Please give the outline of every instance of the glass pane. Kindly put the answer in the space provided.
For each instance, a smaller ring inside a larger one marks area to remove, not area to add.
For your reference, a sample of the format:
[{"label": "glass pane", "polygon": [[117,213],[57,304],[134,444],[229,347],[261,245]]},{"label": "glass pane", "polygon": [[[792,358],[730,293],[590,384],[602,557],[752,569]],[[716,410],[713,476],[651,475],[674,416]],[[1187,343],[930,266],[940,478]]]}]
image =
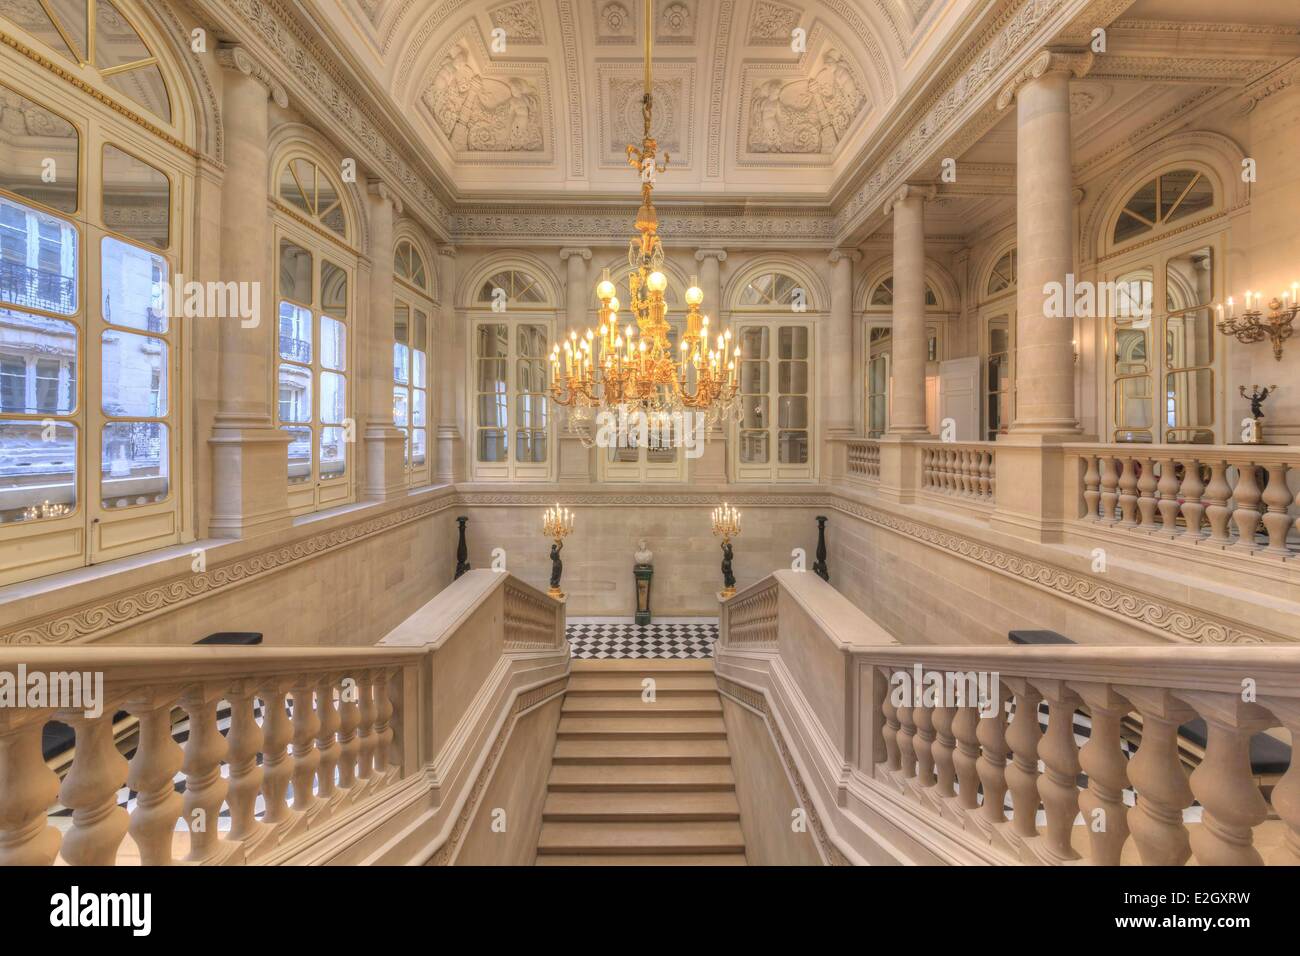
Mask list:
[{"label": "glass pane", "polygon": [[506,367],[507,363],[503,360],[478,360],[477,390],[481,392],[491,392],[504,394],[506,390]]},{"label": "glass pane", "polygon": [[312,362],[312,315],[310,311],[287,302],[281,302],[279,312],[279,353],[282,358],[298,362],[307,363]]},{"label": "glass pane", "polygon": [[1172,369],[1191,368],[1213,364],[1214,329],[1212,316],[1209,309],[1204,309],[1166,318],[1166,367]]},{"label": "glass pane", "polygon": [[0,523],[61,517],[74,511],[77,505],[77,431],[74,425],[59,422],[50,427],[35,421],[0,421]]},{"label": "glass pane", "polygon": [[752,431],[742,430],[739,435],[740,447],[740,459],[742,463],[751,464],[766,464],[769,460],[769,433],[765,431]]},{"label": "glass pane", "polygon": [[70,315],[78,311],[78,233],[70,223],[0,196],[0,300],[17,306]]},{"label": "glass pane", "polygon": [[1210,180],[1203,175],[1197,175],[1190,188],[1184,191],[1181,187],[1183,179],[1188,177],[1188,171],[1180,171],[1176,173],[1166,174],[1165,179],[1175,176],[1181,177],[1175,184],[1162,186],[1162,190],[1178,194],[1171,197],[1163,194],[1161,198],[1175,204],[1166,215],[1166,221],[1170,222],[1205,211],[1212,206],[1214,201],[1213,188]]},{"label": "glass pane", "polygon": [[1166,268],[1166,311],[1171,313],[1209,304],[1213,301],[1213,255],[1211,247],[1205,247],[1180,254],[1169,259]]},{"label": "glass pane", "polygon": [[507,458],[506,432],[502,430],[495,430],[479,429],[478,434],[478,461],[488,463],[505,462]]},{"label": "glass pane", "polygon": [[116,509],[161,502],[167,498],[169,490],[168,425],[151,422],[113,422],[105,425],[102,435],[101,478],[101,505],[107,509]]},{"label": "glass pane", "polygon": [[1144,185],[1134,193],[1124,208],[1131,216],[1149,223],[1157,222],[1156,203],[1156,181],[1152,180]]},{"label": "glass pane", "polygon": [[786,359],[807,359],[808,328],[804,327],[788,327],[780,327],[779,334],[779,358]]},{"label": "glass pane", "polygon": [[161,71],[156,65],[149,64],[138,68],[109,76],[103,78],[109,85],[147,110],[167,122],[171,122],[171,110],[166,84]]},{"label": "glass pane", "polygon": [[412,400],[411,410],[412,424],[415,428],[427,426],[426,414],[427,415],[426,409],[428,401],[427,392],[416,388],[412,393]]},{"label": "glass pane", "polygon": [[989,331],[989,352],[992,354],[1007,352],[1009,341],[1007,328],[992,327]]},{"label": "glass pane", "polygon": [[340,371],[346,369],[346,325],[327,316],[321,316],[321,365],[325,368]]},{"label": "glass pane", "polygon": [[[151,54],[137,33],[114,6],[106,0],[97,0],[96,41],[95,64],[101,71],[150,58]],[[102,78],[114,88],[166,122],[171,122],[171,111],[166,86],[159,68],[153,64],[147,64]]]},{"label": "glass pane", "polygon": [[523,394],[516,397],[516,405],[518,414],[517,425],[525,429],[545,429],[547,422],[547,400],[537,395]]},{"label": "glass pane", "polygon": [[394,312],[394,340],[399,343],[410,344],[410,307],[400,302],[395,305]]},{"label": "glass pane", "polygon": [[0,308],[0,412],[24,414],[69,414],[76,408],[78,329],[73,323]]},{"label": "glass pane", "polygon": [[1165,425],[1171,428],[1188,428],[1212,426],[1214,419],[1213,372],[1209,368],[1196,370],[1172,372],[1166,376]]},{"label": "glass pane", "polygon": [[1113,301],[1109,303],[1098,303],[1108,307],[1113,317],[1128,319],[1150,318],[1154,304],[1154,273],[1151,268],[1145,267],[1125,274],[1116,279],[1114,284]]},{"label": "glass pane", "polygon": [[393,389],[393,420],[395,425],[399,427],[406,427],[410,425],[409,414],[409,405],[410,399],[409,390],[402,387]]},{"label": "glass pane", "polygon": [[131,333],[109,330],[102,333],[101,352],[102,382],[102,408],[105,415],[116,417],[165,417],[168,409],[168,347],[164,340]]},{"label": "glass pane", "polygon": [[784,464],[806,464],[808,460],[808,437],[806,431],[779,431],[778,439],[779,463]]},{"label": "glass pane", "polygon": [[103,220],[106,227],[131,239],[165,249],[169,243],[170,182],[167,176],[154,167],[106,143],[103,149]]},{"label": "glass pane", "polygon": [[478,422],[480,426],[503,427],[507,426],[507,413],[506,396],[502,394],[497,395],[488,394],[478,396]]},{"label": "glass pane", "polygon": [[[75,212],[78,206],[79,134],[71,123],[6,86],[0,85],[0,166],[0,187],[59,211],[69,213]],[[0,12],[18,19],[10,10],[12,3],[0,2]]]},{"label": "glass pane", "polygon": [[320,448],[320,475],[322,479],[336,478],[346,474],[346,454],[345,429],[336,427],[326,427],[321,429]]},{"label": "glass pane", "polygon": [[1134,429],[1149,429],[1153,423],[1152,418],[1152,391],[1150,377],[1120,379],[1115,383],[1117,400],[1116,417],[1116,426],[1122,430]]},{"label": "glass pane", "polygon": [[344,235],[346,230],[346,218],[343,212],[339,194],[333,180],[325,174],[318,172],[317,187],[317,209],[323,225],[340,235]]},{"label": "glass pane", "polygon": [[779,361],[778,366],[778,388],[780,394],[806,394],[808,390],[808,363],[804,361]]},{"label": "glass pane", "polygon": [[342,269],[323,259],[321,266],[320,297],[321,308],[324,313],[342,321],[347,318],[348,298],[347,292],[348,286],[347,273]]},{"label": "glass pane", "polygon": [[739,344],[742,350],[743,357],[747,360],[760,360],[768,358],[769,329],[762,327],[746,327],[741,330]]},{"label": "glass pane", "polygon": [[759,429],[768,427],[767,414],[768,400],[766,396],[751,396],[744,400],[741,407],[742,413],[742,428],[748,428]]},{"label": "glass pane", "polygon": [[412,384],[417,387],[423,388],[427,388],[428,384],[427,377],[427,359],[426,354],[422,351],[412,351]]},{"label": "glass pane", "polygon": [[508,328],[505,324],[492,323],[479,325],[477,333],[477,355],[483,358],[503,358],[509,355]]},{"label": "glass pane", "polygon": [[312,305],[312,282],[313,264],[311,254],[306,250],[282,238],[280,242],[280,262],[279,277],[281,297],[307,305]]},{"label": "glass pane", "polygon": [[333,372],[322,372],[320,380],[321,395],[320,400],[320,421],[325,424],[337,425],[342,424],[347,416],[346,405],[346,380],[344,376]]},{"label": "glass pane", "polygon": [[312,421],[312,370],[300,366],[280,364],[278,376],[278,394],[279,416],[281,422],[304,423]]},{"label": "glass pane", "polygon": [[808,423],[808,398],[801,396],[791,396],[778,399],[778,428],[806,428]]},{"label": "glass pane", "polygon": [[281,171],[279,189],[281,198],[309,216],[314,214],[313,206],[315,191],[314,183],[315,171],[314,166],[302,160],[294,160],[286,165]]},{"label": "glass pane", "polygon": [[105,237],[101,243],[102,276],[102,317],[110,324],[161,333],[168,332],[170,311],[167,261],[162,257],[112,237]]},{"label": "glass pane", "polygon": [[409,383],[410,348],[400,342],[393,345],[393,381],[404,385]]},{"label": "glass pane", "polygon": [[58,13],[66,11],[72,13],[62,24],[65,31],[80,47],[77,51],[70,50],[52,21],[39,4],[30,0],[0,0],[0,14],[17,24],[29,33],[38,38],[63,56],[79,61],[85,52],[86,33],[85,4],[72,0],[50,0],[50,7]]},{"label": "glass pane", "polygon": [[889,277],[878,284],[873,291],[870,298],[869,304],[875,306],[888,306],[892,305],[893,300],[892,277]]},{"label": "glass pane", "polygon": [[534,431],[516,430],[516,460],[521,463],[542,463],[546,461],[546,433],[542,431]]},{"label": "glass pane", "polygon": [[282,429],[290,434],[291,440],[287,447],[288,463],[288,480],[291,485],[312,481],[312,450],[313,434],[311,428],[292,427]]},{"label": "glass pane", "polygon": [[410,343],[415,348],[427,352],[428,344],[428,319],[424,312],[417,309],[414,313]]},{"label": "glass pane", "polygon": [[427,435],[424,429],[418,428],[411,431],[411,461],[412,465],[418,467],[424,465],[427,460]]},{"label": "glass pane", "polygon": [[1147,340],[1147,330],[1121,327],[1116,328],[1116,349],[1115,372],[1120,375],[1140,374],[1149,371]]},{"label": "glass pane", "polygon": [[548,388],[549,380],[549,373],[545,360],[519,359],[516,364],[517,382],[517,391],[522,392],[530,392],[539,393],[544,391]]},{"label": "glass pane", "polygon": [[545,327],[540,325],[519,325],[518,330],[518,344],[520,356],[531,358],[545,358],[547,350],[547,337]]},{"label": "glass pane", "polygon": [[744,395],[767,394],[769,386],[769,366],[767,362],[761,361],[742,361],[739,390]]}]

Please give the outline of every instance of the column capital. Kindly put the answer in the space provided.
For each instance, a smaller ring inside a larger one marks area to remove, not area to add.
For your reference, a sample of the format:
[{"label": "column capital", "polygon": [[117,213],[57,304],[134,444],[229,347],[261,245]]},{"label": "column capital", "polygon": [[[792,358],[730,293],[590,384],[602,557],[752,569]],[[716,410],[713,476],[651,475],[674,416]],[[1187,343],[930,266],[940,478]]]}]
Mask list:
[{"label": "column capital", "polygon": [[725,250],[716,248],[698,249],[695,254],[695,258],[697,262],[703,262],[707,259],[714,259],[720,263],[726,260],[728,254]]},{"label": "column capital", "polygon": [[1018,92],[1025,84],[1053,72],[1064,72],[1079,78],[1086,76],[1091,70],[1095,57],[1090,50],[1045,49],[1035,55],[1003,88],[998,97],[996,105],[999,111],[1006,109],[1015,98]]},{"label": "column capital", "polygon": [[216,50],[216,59],[222,67],[238,72],[257,81],[266,88],[269,98],[283,109],[288,107],[287,92],[284,87],[261,62],[256,59],[244,46],[232,44],[222,44]]},{"label": "column capital", "polygon": [[564,247],[560,249],[559,256],[562,261],[567,261],[570,257],[579,256],[585,261],[589,261],[592,257],[592,252],[590,248],[582,247]]},{"label": "column capital", "polygon": [[367,192],[382,202],[387,200],[393,207],[394,216],[401,216],[404,207],[400,197],[394,189],[382,180],[370,178],[367,182]]},{"label": "column capital", "polygon": [[896,192],[885,201],[883,212],[885,216],[891,215],[897,205],[909,200],[918,199],[923,202],[932,201],[937,197],[938,187],[933,184],[922,184],[908,183],[899,188]]},{"label": "column capital", "polygon": [[843,261],[854,264],[858,263],[862,257],[860,253],[856,250],[848,248],[836,248],[831,251],[828,256],[828,260],[832,265],[837,264]]},{"label": "column capital", "polygon": [[458,257],[458,251],[456,247],[450,244],[446,244],[439,247],[437,251],[440,256],[445,256],[451,259]]}]

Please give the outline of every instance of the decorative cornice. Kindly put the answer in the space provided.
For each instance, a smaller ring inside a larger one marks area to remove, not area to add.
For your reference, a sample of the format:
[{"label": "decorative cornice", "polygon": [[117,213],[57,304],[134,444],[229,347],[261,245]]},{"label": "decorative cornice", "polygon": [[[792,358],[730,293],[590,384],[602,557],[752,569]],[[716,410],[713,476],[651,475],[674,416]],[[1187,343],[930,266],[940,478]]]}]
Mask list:
[{"label": "decorative cornice", "polygon": [[997,110],[1005,110],[1015,98],[1017,93],[1021,87],[1050,73],[1062,72],[1081,78],[1087,75],[1092,68],[1094,57],[1092,51],[1066,51],[1046,49],[1036,55],[1004,85],[997,99]]},{"label": "decorative cornice", "polygon": [[269,97],[282,109],[287,109],[289,104],[287,92],[281,83],[271,74],[269,70],[242,45],[221,45],[216,51],[215,55],[218,62],[225,69],[236,71],[257,81],[266,89]]},{"label": "decorative cornice", "polygon": [[1291,87],[1300,75],[1300,58],[1295,58],[1267,75],[1247,85],[1244,92],[1246,99],[1245,112],[1250,112],[1264,99]]}]

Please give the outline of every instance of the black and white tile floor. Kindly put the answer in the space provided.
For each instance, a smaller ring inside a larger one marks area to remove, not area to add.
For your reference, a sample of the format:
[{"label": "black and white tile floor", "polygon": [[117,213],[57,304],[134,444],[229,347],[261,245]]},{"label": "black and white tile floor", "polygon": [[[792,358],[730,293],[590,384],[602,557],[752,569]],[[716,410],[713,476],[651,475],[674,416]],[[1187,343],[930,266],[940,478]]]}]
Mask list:
[{"label": "black and white tile floor", "polygon": [[716,618],[661,618],[648,625],[637,625],[631,619],[611,618],[570,618],[567,623],[567,634],[574,659],[704,659],[713,657],[713,647],[718,635],[718,623]]}]

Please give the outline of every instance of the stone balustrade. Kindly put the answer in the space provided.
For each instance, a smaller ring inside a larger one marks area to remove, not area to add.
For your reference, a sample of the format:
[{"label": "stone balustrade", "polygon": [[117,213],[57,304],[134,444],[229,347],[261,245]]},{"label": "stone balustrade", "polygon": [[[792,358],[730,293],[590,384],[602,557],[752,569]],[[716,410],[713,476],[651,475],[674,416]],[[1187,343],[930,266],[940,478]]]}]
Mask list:
[{"label": "stone balustrade", "polygon": [[880,446],[878,441],[867,439],[853,439],[846,441],[846,470],[848,479],[874,483],[878,483],[880,476]]},{"label": "stone balustrade", "polygon": [[995,442],[975,443],[925,442],[922,447],[921,486],[923,490],[982,504],[992,505],[996,501]]},{"label": "stone balustrade", "polygon": [[1295,508],[1300,480],[1300,450],[1294,447],[1090,445],[1070,444],[1066,452],[1076,458],[1079,477],[1078,513],[1083,521],[1101,527],[1135,532],[1195,545],[1281,559],[1300,553],[1300,519]]}]

